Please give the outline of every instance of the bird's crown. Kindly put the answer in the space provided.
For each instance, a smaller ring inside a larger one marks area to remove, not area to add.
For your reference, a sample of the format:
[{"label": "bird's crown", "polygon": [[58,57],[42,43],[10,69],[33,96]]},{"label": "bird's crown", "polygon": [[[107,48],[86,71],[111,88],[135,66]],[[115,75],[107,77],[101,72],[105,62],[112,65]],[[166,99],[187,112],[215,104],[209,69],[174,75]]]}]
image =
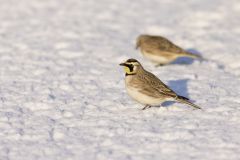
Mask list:
[{"label": "bird's crown", "polygon": [[129,59],[123,63],[119,64],[122,66],[124,66],[124,69],[126,73],[126,75],[135,75],[140,65],[141,67],[141,64],[135,59],[131,58],[132,59]]}]

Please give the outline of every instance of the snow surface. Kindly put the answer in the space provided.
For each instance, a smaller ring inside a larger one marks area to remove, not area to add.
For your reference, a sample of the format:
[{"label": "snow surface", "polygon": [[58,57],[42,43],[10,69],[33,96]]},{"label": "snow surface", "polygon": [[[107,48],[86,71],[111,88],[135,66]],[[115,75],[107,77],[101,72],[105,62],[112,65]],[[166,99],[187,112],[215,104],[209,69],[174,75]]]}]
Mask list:
[{"label": "snow surface", "polygon": [[[0,7],[0,102],[0,160],[51,160],[60,159],[69,160],[92,159],[143,160],[149,159],[154,160],[202,159],[235,160],[240,159],[240,52],[240,0],[234,0],[140,0],[136,1],[122,0],[11,0],[0,0]],[[143,106],[132,100],[126,93],[124,86],[124,74],[122,68],[117,65],[128,58],[137,58],[144,66],[148,70],[152,72],[169,85],[178,93],[195,101],[203,110],[194,110],[182,104],[173,104],[162,107],[155,107],[144,111],[140,110]],[[209,60],[200,62],[183,59],[178,61],[171,65],[157,68],[150,62],[142,57],[134,48],[135,38],[142,33],[156,34],[167,37],[182,47],[199,53]],[[188,64],[179,64],[183,62]]]}]

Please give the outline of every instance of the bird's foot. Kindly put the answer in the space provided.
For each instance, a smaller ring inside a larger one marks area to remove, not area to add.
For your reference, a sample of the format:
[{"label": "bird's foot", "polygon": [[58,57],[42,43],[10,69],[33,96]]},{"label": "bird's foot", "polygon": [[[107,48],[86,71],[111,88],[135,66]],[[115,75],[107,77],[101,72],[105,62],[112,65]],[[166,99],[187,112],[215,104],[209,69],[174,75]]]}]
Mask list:
[{"label": "bird's foot", "polygon": [[153,106],[147,105],[143,108],[141,109],[144,110],[152,107]]}]

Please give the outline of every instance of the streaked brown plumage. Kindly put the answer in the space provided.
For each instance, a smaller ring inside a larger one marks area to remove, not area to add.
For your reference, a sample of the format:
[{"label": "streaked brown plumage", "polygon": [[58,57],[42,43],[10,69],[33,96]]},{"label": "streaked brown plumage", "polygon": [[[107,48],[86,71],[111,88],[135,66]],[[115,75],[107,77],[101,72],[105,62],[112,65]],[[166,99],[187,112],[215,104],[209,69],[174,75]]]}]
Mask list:
[{"label": "streaked brown plumage", "polygon": [[160,65],[164,65],[169,63],[175,60],[180,57],[185,57],[198,58],[202,58],[198,55],[196,55],[189,52],[176,45],[169,40],[165,38],[160,36],[144,35],[140,35],[137,39],[136,45],[136,49],[140,47],[141,53],[147,58],[156,63]]},{"label": "streaked brown plumage", "polygon": [[178,95],[172,90],[153,74],[145,70],[142,66],[137,60],[133,59],[130,59],[125,62],[120,64],[121,65],[125,67],[126,74],[125,79],[125,83],[128,94],[134,99],[140,103],[145,105],[147,106],[142,109],[144,109],[153,105],[159,105],[165,101],[176,101],[178,102],[187,104],[195,108],[200,109],[200,107],[190,102],[189,99],[182,96]]}]

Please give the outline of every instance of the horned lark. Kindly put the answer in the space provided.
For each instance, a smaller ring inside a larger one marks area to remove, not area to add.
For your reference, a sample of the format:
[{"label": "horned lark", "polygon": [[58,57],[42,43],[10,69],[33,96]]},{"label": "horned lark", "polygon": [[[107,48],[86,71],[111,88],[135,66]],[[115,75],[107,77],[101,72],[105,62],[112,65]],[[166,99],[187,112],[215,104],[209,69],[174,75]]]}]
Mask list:
[{"label": "horned lark", "polygon": [[167,39],[163,37],[159,36],[144,35],[140,35],[137,39],[136,45],[136,49],[140,48],[141,51],[144,56],[159,65],[164,65],[169,63],[175,60],[180,57],[185,57],[198,58],[202,58],[198,55],[196,55],[184,50]]},{"label": "horned lark", "polygon": [[137,60],[133,59],[129,59],[125,62],[119,65],[124,66],[125,74],[125,82],[127,93],[134,99],[138,102],[145,105],[146,106],[142,109],[150,108],[151,106],[158,105],[166,101],[174,101],[182,103],[187,104],[197,109],[201,109],[200,107],[190,102],[188,98],[178,95],[172,90],[153,74],[145,70],[142,66]]}]

